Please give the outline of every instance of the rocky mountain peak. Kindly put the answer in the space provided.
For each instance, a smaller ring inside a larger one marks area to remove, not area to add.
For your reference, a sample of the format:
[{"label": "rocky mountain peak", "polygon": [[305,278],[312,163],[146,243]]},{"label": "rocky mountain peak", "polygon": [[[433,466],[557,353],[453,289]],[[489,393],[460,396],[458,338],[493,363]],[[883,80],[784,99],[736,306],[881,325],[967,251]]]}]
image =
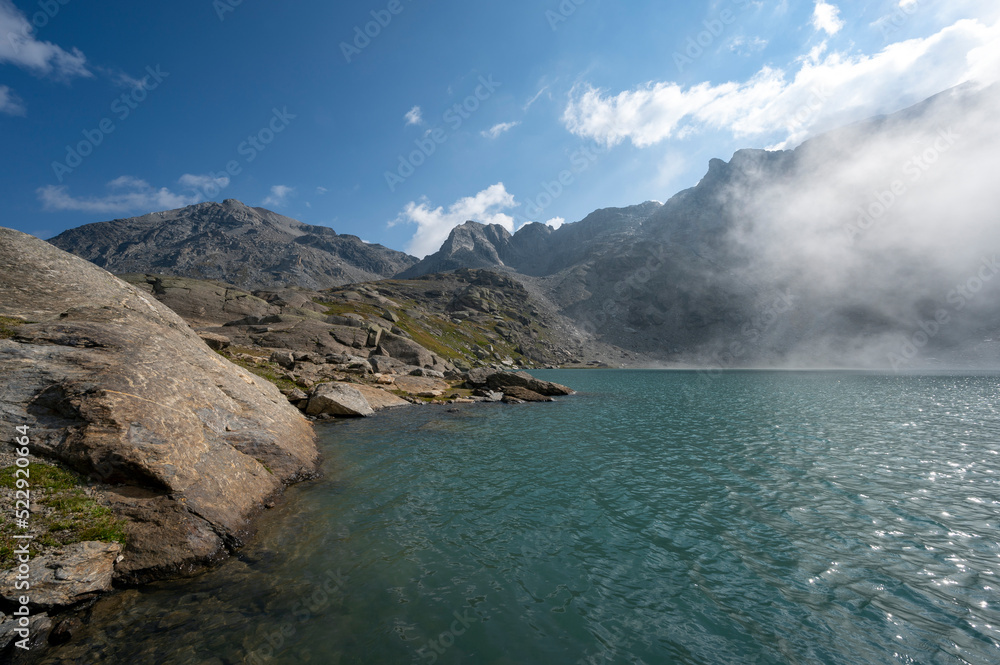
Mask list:
[{"label": "rocky mountain peak", "polygon": [[277,286],[297,285],[307,288],[328,288],[354,282],[377,280],[392,276],[414,264],[415,258],[379,245],[367,245],[355,236],[341,236],[327,227],[309,225],[263,208],[252,208],[233,198],[221,202],[205,202],[174,210],[82,226],[65,232],[49,241],[54,245],[91,261],[113,273],[155,272],[167,275],[227,281],[243,288],[265,288]]}]

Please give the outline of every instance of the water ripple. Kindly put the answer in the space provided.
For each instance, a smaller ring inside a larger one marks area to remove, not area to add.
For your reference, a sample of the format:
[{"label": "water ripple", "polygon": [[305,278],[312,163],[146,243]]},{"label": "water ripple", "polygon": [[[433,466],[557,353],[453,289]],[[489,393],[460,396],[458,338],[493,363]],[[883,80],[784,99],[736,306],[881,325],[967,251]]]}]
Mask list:
[{"label": "water ripple", "polygon": [[[326,480],[293,490],[263,528],[260,540],[239,558],[198,579],[98,603],[98,617],[128,609],[131,632],[150,635],[143,641],[115,640],[125,628],[95,623],[85,640],[63,648],[48,662],[277,663],[813,663],[848,664],[1000,662],[1000,477],[1000,384],[994,376],[881,376],[872,374],[735,372],[709,377],[694,372],[553,372],[548,378],[578,387],[580,395],[529,408],[471,407],[454,414],[428,407],[328,429]],[[345,581],[321,608],[300,613],[328,570],[341,570]],[[275,646],[274,627],[288,624],[293,630]]]}]

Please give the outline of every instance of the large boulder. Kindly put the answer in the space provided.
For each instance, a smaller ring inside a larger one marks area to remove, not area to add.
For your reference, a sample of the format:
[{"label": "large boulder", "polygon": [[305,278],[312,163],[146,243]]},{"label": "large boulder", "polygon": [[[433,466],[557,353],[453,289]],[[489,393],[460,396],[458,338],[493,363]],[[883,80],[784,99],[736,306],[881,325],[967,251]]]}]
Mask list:
[{"label": "large boulder", "polygon": [[342,383],[323,383],[315,386],[310,397],[306,411],[310,416],[326,415],[356,417],[363,417],[371,415],[375,411],[356,387]]},{"label": "large boulder", "polygon": [[485,386],[497,391],[508,393],[508,388],[515,387],[524,388],[544,396],[570,395],[574,392],[570,387],[538,379],[523,371],[513,372],[483,368],[476,368],[469,371],[466,376],[467,383],[472,387],[478,388]]},{"label": "large boulder", "polygon": [[504,397],[525,402],[550,402],[554,401],[552,397],[546,396],[520,386],[509,386],[505,388]]},{"label": "large boulder", "polygon": [[[128,545],[116,573],[134,582],[191,569],[240,544],[265,501],[285,484],[314,475],[318,454],[311,426],[273,385],[226,361],[208,348],[178,315],[148,295],[90,263],[26,234],[0,227],[0,316],[26,320],[0,339],[0,418],[10,426],[29,425],[33,454],[62,461],[84,475],[117,486],[112,510],[127,519]],[[144,520],[144,510],[159,515],[159,525]]]},{"label": "large boulder", "polygon": [[[121,550],[119,543],[83,542],[65,546],[31,561],[30,597],[32,606],[46,609],[70,606],[98,595],[111,589],[115,562]],[[0,576],[0,593],[8,602],[15,603],[25,592],[17,589],[18,571],[14,568]]]},{"label": "large boulder", "polygon": [[446,362],[418,343],[405,337],[385,332],[381,337],[378,351],[381,355],[385,355],[410,365],[444,371],[449,368]]},{"label": "large boulder", "polygon": [[391,393],[377,387],[360,384],[355,387],[363,396],[374,411],[378,411],[390,408],[395,408],[412,405],[410,403]]}]

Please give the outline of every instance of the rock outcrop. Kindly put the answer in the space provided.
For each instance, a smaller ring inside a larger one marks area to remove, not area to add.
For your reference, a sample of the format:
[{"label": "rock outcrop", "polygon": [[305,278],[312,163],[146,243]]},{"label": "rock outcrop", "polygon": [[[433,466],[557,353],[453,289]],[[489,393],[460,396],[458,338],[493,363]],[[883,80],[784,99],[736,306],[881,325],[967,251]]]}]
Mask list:
[{"label": "rock outcrop", "polygon": [[190,570],[240,544],[262,504],[285,484],[313,475],[318,454],[311,425],[272,384],[228,362],[210,349],[177,314],[154,299],[90,263],[24,233],[0,228],[0,316],[16,322],[0,339],[0,417],[10,425],[29,425],[32,454],[58,461],[104,484],[112,511],[127,519],[128,544],[114,572],[118,580],[137,582]]}]

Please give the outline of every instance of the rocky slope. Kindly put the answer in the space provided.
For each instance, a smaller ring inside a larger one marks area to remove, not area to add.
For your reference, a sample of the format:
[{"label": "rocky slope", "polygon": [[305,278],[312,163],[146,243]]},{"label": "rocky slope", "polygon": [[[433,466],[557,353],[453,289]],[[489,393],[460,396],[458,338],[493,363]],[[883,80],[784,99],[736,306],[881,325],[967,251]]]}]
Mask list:
[{"label": "rocky slope", "polygon": [[294,369],[280,365],[270,367],[269,374],[306,388],[326,378],[361,369],[361,374],[421,370],[444,375],[484,366],[499,369],[571,364],[593,356],[610,357],[614,349],[590,348],[570,323],[508,276],[485,270],[462,269],[452,273],[407,280],[385,280],[320,291],[292,288],[248,292],[216,282],[143,274],[121,276],[177,312],[209,341],[270,361],[270,352],[283,349],[299,356]]},{"label": "rocky slope", "polygon": [[311,476],[317,457],[311,426],[272,384],[224,360],[212,350],[171,309],[92,264],[28,235],[0,228],[0,374],[0,418],[10,426],[28,426],[32,456],[39,464],[56,462],[94,483],[86,490],[123,521],[128,542],[113,570],[116,581],[137,582],[188,571],[239,545],[251,526],[251,518],[286,484]]},{"label": "rocky slope", "polygon": [[154,272],[160,274],[220,280],[248,290],[296,285],[321,289],[355,282],[375,280],[397,274],[417,262],[414,257],[377,245],[368,245],[355,236],[341,235],[326,227],[308,225],[261,208],[251,208],[231,198],[221,203],[210,202],[144,216],[85,225],[65,232],[49,240],[55,246],[82,257],[113,273]]}]

